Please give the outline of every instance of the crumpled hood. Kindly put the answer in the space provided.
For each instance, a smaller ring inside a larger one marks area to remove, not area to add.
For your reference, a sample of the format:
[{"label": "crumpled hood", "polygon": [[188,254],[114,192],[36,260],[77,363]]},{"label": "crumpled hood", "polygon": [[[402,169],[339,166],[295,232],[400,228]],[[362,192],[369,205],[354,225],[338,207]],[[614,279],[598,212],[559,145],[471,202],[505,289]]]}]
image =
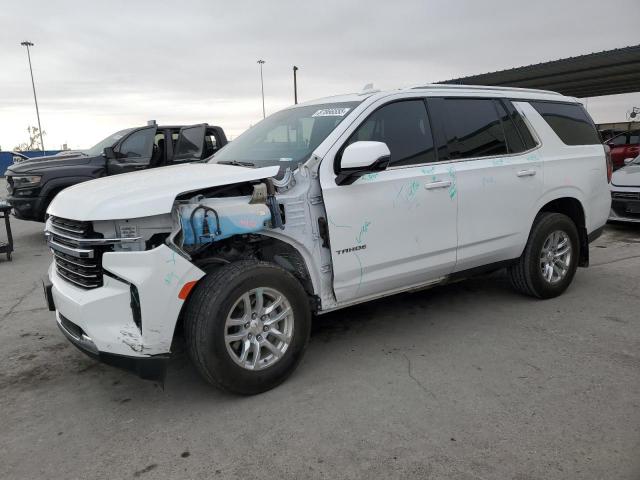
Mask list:
[{"label": "crumpled hood", "polygon": [[56,196],[48,208],[47,213],[59,217],[82,221],[128,219],[169,213],[177,196],[181,194],[212,187],[247,181],[258,180],[275,176],[279,170],[278,166],[255,169],[228,165],[197,163],[191,163],[105,177],[75,185],[64,190]]},{"label": "crumpled hood", "polygon": [[631,164],[617,170],[613,173],[612,180],[611,184],[615,186],[628,187],[640,187],[640,165]]}]

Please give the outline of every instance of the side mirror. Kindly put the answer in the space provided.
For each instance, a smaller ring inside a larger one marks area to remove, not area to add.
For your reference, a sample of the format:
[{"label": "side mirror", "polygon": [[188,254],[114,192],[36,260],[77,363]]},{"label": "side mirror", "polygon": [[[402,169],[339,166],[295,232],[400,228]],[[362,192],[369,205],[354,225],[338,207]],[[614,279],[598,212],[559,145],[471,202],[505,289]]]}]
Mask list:
[{"label": "side mirror", "polygon": [[389,163],[390,157],[390,150],[384,142],[370,141],[358,141],[346,147],[342,154],[340,165],[340,171],[336,178],[336,184],[341,185],[347,185],[351,184],[360,177],[368,173],[372,173],[382,171],[386,169]]},{"label": "side mirror", "polygon": [[103,151],[103,156],[108,159],[113,159],[117,158],[116,153],[114,150],[115,149],[111,146],[107,146],[109,147],[105,147]]}]

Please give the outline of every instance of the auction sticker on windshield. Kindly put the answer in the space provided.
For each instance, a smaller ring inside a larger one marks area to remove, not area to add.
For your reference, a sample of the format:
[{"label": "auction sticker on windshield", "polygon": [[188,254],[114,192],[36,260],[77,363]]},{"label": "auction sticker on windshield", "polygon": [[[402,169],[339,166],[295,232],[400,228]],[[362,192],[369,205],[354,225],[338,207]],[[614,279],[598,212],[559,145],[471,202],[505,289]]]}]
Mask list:
[{"label": "auction sticker on windshield", "polygon": [[311,117],[320,117],[333,116],[342,117],[347,114],[350,108],[345,107],[343,108],[329,108],[317,110]]}]

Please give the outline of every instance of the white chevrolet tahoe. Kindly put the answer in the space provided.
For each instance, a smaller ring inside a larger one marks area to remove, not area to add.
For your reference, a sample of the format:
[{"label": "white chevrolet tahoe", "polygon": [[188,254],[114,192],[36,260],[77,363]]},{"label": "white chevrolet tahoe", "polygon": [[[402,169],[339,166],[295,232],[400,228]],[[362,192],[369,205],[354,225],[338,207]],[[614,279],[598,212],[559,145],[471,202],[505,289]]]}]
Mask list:
[{"label": "white chevrolet tahoe", "polygon": [[427,85],[412,88],[336,96],[293,106],[264,119],[214,155],[207,163],[188,164],[98,179],[70,187],[58,195],[48,209],[46,233],[54,258],[45,285],[47,300],[64,335],[81,350],[109,364],[133,370],[144,378],[162,380],[176,330],[183,329],[188,353],[202,376],[210,383],[240,394],[254,394],[277,386],[297,367],[308,342],[312,316],[404,291],[432,287],[456,279],[505,267],[516,290],[540,299],[558,296],[570,285],[578,266],[588,266],[590,241],[600,234],[609,214],[611,165],[592,121],[578,100],[551,92],[505,88]]}]

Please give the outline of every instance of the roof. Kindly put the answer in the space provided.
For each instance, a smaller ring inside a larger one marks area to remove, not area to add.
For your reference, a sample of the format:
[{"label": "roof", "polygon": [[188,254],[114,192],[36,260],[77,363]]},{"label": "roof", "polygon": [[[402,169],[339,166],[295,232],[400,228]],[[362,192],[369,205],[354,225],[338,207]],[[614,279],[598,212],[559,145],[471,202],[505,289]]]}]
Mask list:
[{"label": "roof", "polygon": [[446,84],[487,85],[542,89],[551,90],[569,96],[581,98],[636,92],[640,91],[640,44],[617,49],[599,52],[542,63],[488,73],[448,80],[438,83]]},{"label": "roof", "polygon": [[[390,90],[365,90],[360,93],[353,93],[320,98],[287,107],[292,108],[306,106],[347,102],[361,102],[368,98],[375,100],[395,94],[415,94],[419,90],[421,94],[446,95],[475,96],[482,94],[498,97],[530,99],[563,100],[562,94],[556,92],[536,89],[503,87],[499,86],[467,85],[437,84],[426,84]],[[578,101],[574,98],[566,98],[565,101]]]}]

